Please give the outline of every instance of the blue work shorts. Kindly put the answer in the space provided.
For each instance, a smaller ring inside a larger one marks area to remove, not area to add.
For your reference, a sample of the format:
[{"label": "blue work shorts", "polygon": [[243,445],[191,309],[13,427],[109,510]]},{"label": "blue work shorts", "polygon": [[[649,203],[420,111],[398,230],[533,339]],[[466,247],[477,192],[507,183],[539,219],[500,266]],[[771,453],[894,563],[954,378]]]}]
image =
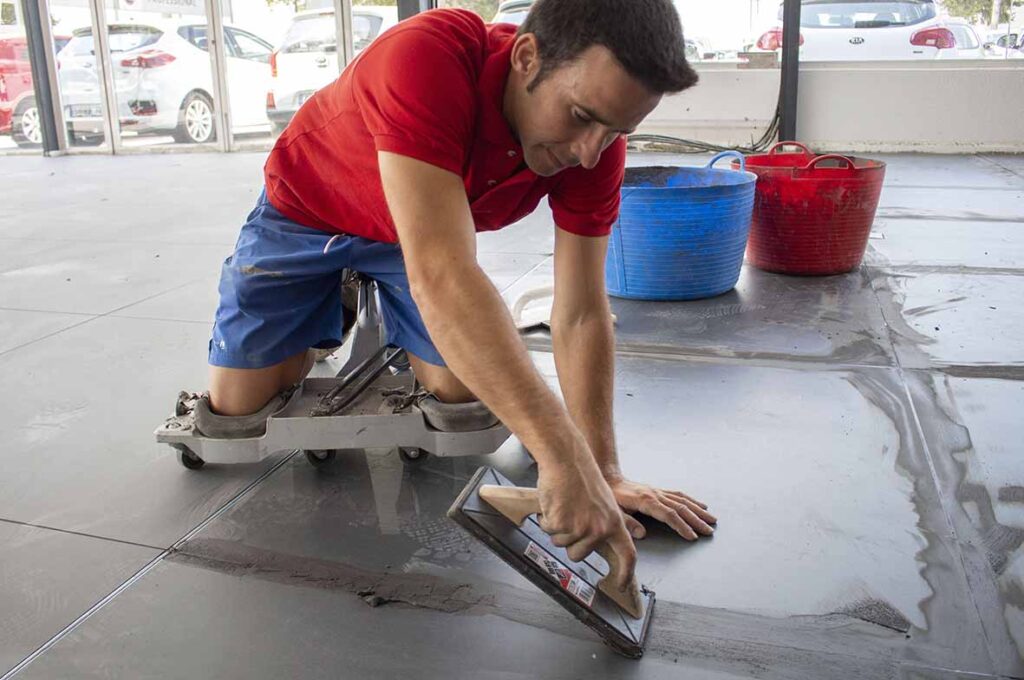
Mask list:
[{"label": "blue work shorts", "polygon": [[272,366],[311,347],[328,348],[340,345],[342,324],[341,279],[342,269],[353,269],[377,281],[380,306],[388,343],[401,348],[430,363],[443,366],[444,362],[430,338],[412,297],[400,246],[342,234],[332,240],[332,234],[295,223],[275,209],[262,192],[240,233],[234,252],[223,264],[219,288],[220,299],[209,348],[210,365],[234,368],[261,368]]}]

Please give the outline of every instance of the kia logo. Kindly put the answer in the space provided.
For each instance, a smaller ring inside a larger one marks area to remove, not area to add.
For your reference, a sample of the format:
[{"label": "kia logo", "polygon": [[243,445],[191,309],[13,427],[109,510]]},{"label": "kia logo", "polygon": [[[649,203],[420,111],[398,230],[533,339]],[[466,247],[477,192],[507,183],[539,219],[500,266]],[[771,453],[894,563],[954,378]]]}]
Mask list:
[{"label": "kia logo", "polygon": [[854,45],[859,45],[864,43],[865,42],[863,38],[859,37],[854,37],[849,40],[850,43]]}]

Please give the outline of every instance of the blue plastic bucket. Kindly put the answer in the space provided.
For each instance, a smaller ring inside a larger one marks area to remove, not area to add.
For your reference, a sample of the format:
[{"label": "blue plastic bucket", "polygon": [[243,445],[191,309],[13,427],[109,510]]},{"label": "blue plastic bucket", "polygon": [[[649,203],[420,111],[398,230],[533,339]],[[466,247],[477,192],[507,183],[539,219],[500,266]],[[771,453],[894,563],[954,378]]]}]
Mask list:
[{"label": "blue plastic bucket", "polygon": [[[757,176],[745,170],[744,157],[739,152],[729,151],[715,155],[704,168],[672,167],[628,167],[621,191],[620,217],[612,229],[606,263],[606,286],[610,294],[618,297],[651,300],[684,300],[710,297],[732,290],[738,280],[750,227]],[[739,159],[740,170],[716,169],[712,166],[725,156]]]}]

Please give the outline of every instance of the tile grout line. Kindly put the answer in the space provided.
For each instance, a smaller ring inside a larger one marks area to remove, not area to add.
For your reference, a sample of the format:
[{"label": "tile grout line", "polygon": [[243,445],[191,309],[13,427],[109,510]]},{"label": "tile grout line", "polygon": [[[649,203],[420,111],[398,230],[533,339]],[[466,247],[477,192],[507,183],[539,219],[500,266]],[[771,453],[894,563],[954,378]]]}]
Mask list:
[{"label": "tile grout line", "polygon": [[541,255],[542,257],[541,261],[520,276],[515,279],[504,288],[500,289],[499,293],[503,295],[508,292],[517,284],[536,271],[555,256],[551,254],[522,253],[500,253],[505,254],[514,255],[518,254]]},{"label": "tile grout line", "polygon": [[119,595],[140,580],[156,567],[170,554],[205,528],[212,522],[239,503],[247,494],[294,458],[300,451],[294,450],[248,485],[202,522],[184,535],[142,567],[134,574],[52,637],[5,674],[0,676],[0,680],[9,680],[68,635],[88,619],[103,608]]},{"label": "tile grout line", "polygon": [[[967,575],[967,564],[961,545],[961,539],[956,529],[941,483],[934,460],[932,448],[925,435],[918,411],[906,378],[907,369],[903,365],[892,337],[893,331],[877,292],[865,271],[865,277],[877,303],[887,330],[887,337],[892,347],[896,373],[903,388],[913,422],[913,426],[920,440],[928,466],[929,472],[947,528],[954,540],[953,548],[960,567],[960,573],[976,617],[976,622],[987,652],[989,661],[994,667],[995,659],[985,628],[984,621],[970,581]],[[932,372],[934,368],[924,369]]]},{"label": "tile grout line", "polygon": [[0,306],[0,311],[20,312],[46,314],[63,314],[77,316],[94,317],[99,315],[89,313],[79,312],[60,311],[37,309],[33,309],[12,307]]},{"label": "tile grout line", "polygon": [[959,562],[961,576],[972,607],[976,617],[976,622],[990,662],[994,670],[996,659],[985,626],[985,622],[968,575],[968,567],[962,547],[963,540],[957,530],[945,495],[942,489],[931,446],[927,440],[909,386],[906,381],[904,370],[901,365],[899,374],[910,411],[913,417],[913,423],[921,442],[928,465],[932,481],[936,491],[941,509],[954,544],[952,548]]},{"label": "tile grout line", "polygon": [[155,550],[163,550],[159,547],[111,537],[102,536],[66,529],[5,518],[0,518],[0,523],[4,523],[32,528],[45,530],[82,537],[118,543],[132,546]]},{"label": "tile grout line", "polygon": [[[130,307],[150,300],[165,294],[173,292],[203,279],[196,278],[171,288],[108,311],[101,314],[93,315],[83,321],[42,336],[0,352],[0,358],[11,352],[41,341],[94,321],[98,319],[110,316]],[[115,316],[114,318],[135,318],[129,317]],[[9,310],[12,311],[26,311],[24,310]],[[51,312],[59,314],[64,312]],[[4,680],[1,676],[0,680]]]},{"label": "tile grout line", "polygon": [[1003,165],[985,154],[978,154],[978,157],[989,163],[990,163],[1023,180],[1024,180],[1024,174],[1021,173],[1009,167]]}]

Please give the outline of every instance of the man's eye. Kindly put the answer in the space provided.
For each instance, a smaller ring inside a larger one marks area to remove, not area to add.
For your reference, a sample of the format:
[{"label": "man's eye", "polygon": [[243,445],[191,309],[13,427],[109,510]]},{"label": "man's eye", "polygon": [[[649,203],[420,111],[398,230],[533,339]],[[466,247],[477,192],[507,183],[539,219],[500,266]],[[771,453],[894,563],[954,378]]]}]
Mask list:
[{"label": "man's eye", "polygon": [[579,121],[583,123],[590,123],[591,119],[585,116],[578,111],[573,110],[574,117]]}]

